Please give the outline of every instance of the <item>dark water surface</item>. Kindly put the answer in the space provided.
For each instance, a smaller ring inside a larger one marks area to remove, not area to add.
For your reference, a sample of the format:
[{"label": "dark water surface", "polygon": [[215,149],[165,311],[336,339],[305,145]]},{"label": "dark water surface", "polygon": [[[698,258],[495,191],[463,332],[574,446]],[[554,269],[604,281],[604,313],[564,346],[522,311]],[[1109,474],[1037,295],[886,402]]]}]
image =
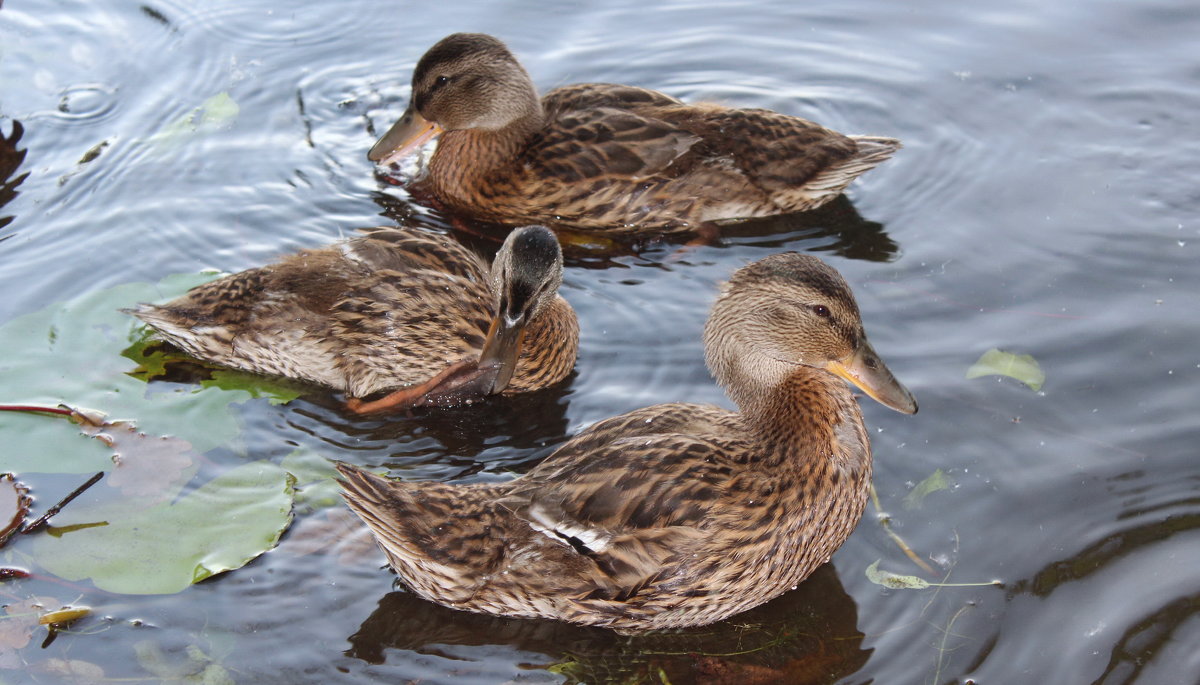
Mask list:
[{"label": "dark water surface", "polygon": [[[352,523],[321,539],[310,532],[341,509],[302,511],[279,547],[248,566],[168,596],[115,595],[46,579],[3,583],[4,603],[50,593],[98,611],[44,648],[35,642],[1,662],[0,682],[59,682],[47,662],[68,659],[95,664],[107,678],[150,678],[133,646],[149,639],[176,660],[196,646],[217,657],[235,682],[498,682],[1195,683],[1200,672],[1200,261],[1200,49],[1200,9],[1191,2],[783,2],[410,3],[152,2],[9,0],[0,9],[0,137],[20,139],[0,150],[0,322],[108,288],[213,267],[233,272],[371,225],[406,222],[445,227],[445,221],[373,174],[365,150],[407,103],[410,69],[430,43],[453,30],[489,31],[508,41],[542,89],[577,81],[625,82],[682,96],[798,114],[847,132],[897,136],[906,143],[899,155],[852,186],[848,201],[813,215],[733,226],[726,241],[667,264],[669,244],[613,256],[573,255],[563,289],[583,322],[578,372],[563,389],[459,411],[385,420],[352,418],[320,392],[278,407],[259,399],[235,407],[244,429],[237,446],[209,452],[208,476],[254,458],[280,459],[298,447],[416,479],[497,480],[527,469],[569,435],[599,419],[652,403],[679,400],[728,402],[703,369],[699,334],[717,283],[745,262],[785,249],[815,251],[840,269],[855,289],[873,345],[921,402],[921,414],[909,418],[865,402],[876,455],[875,485],[894,530],[952,581],[1002,580],[1003,586],[890,591],[867,580],[867,565],[920,575],[870,513],[829,565],[798,589],[751,613],[699,631],[635,638],[546,622],[501,620],[445,610],[395,590],[378,551],[358,552]],[[1047,375],[1040,392],[1009,378],[965,378],[967,367],[993,346],[1034,356]],[[62,397],[0,378],[0,402],[82,402],[103,410],[104,396]],[[904,496],[940,468],[951,486],[906,509]],[[237,116],[182,119],[222,94],[237,105]],[[27,417],[0,416],[0,451],[15,431],[33,430]],[[27,363],[6,353],[0,360],[5,376]]]}]

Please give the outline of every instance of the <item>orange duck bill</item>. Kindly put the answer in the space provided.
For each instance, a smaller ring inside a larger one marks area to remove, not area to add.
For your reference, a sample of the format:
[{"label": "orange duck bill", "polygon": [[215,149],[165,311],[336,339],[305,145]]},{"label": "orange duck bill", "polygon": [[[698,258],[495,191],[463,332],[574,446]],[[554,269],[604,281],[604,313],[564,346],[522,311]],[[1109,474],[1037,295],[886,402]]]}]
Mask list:
[{"label": "orange duck bill", "polygon": [[410,106],[400,118],[375,144],[368,153],[368,159],[379,164],[386,165],[399,161],[442,133],[444,129],[436,123],[427,120]]},{"label": "orange duck bill", "polygon": [[853,384],[875,400],[888,407],[906,414],[915,414],[918,408],[915,398],[895,377],[867,341],[863,339],[862,344],[856,352],[843,359],[829,362],[825,365],[825,369]]}]

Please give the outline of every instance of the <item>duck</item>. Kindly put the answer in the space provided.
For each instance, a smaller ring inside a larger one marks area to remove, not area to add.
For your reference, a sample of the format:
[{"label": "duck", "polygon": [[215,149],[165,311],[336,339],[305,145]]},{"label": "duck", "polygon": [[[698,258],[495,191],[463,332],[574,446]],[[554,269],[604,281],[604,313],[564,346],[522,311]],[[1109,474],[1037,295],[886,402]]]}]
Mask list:
[{"label": "duck", "polygon": [[580,328],[574,310],[558,292],[563,276],[563,258],[556,236],[544,226],[526,226],[509,233],[489,267],[488,262],[448,235],[416,227],[366,229],[362,236],[285,257],[276,263],[233,274],[200,286],[164,305],[144,304],[125,310],[151,327],[158,336],[197,358],[237,369],[313,383],[347,393],[346,408],[358,414],[470,403],[492,395],[514,395],[555,385],[568,376],[575,363]]},{"label": "duck", "polygon": [[578,433],[527,473],[506,482],[463,484],[392,480],[349,463],[337,462],[343,499],[368,527],[401,582],[420,597],[456,609],[513,617],[550,619],[632,633],[698,626],[718,621],[761,604],[795,587],[839,549],[860,519],[868,496],[872,467],[869,439],[858,403],[846,380],[889,408],[908,414],[918,411],[915,397],[896,379],[868,341],[851,290],[838,272],[812,255],[782,252],[741,267],[722,288],[708,317],[703,336],[706,364],[738,409],[682,402],[655,405],[603,420]]},{"label": "duck", "polygon": [[420,58],[413,73],[411,102],[405,112],[371,148],[367,158],[385,167],[401,160],[435,138],[439,140],[424,175],[414,183],[415,196],[429,197],[451,212],[501,224],[539,223],[606,234],[691,233],[710,240],[720,236],[715,221],[813,210],[838,196],[854,178],[889,158],[900,146],[898,139],[875,136],[847,136],[801,118],[762,109],[737,109],[708,103],[686,104],[668,95],[641,87],[587,82],[553,89],[540,99],[530,77],[503,42],[487,34],[455,33],[440,40]]}]

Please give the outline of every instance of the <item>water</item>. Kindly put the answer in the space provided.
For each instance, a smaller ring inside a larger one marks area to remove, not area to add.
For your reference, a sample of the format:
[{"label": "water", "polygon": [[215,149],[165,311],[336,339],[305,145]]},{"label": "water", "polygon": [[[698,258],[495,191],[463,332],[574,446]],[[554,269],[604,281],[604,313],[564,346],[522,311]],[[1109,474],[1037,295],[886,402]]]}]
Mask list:
[{"label": "water", "polygon": [[[340,509],[303,512],[279,548],[241,569],[167,597],[118,596],[44,580],[5,583],[6,602],[49,593],[98,609],[68,633],[0,660],[6,682],[57,682],[47,663],[57,658],[91,662],[109,677],[147,677],[133,646],[148,639],[180,662],[191,645],[215,656],[238,682],[600,682],[631,677],[670,682],[1089,683],[1194,683],[1200,666],[1197,380],[1200,376],[1199,145],[1193,114],[1200,110],[1199,11],[1186,2],[920,3],[851,2],[659,3],[393,5],[356,1],[299,7],[275,2],[121,4],[25,0],[0,8],[0,135],[20,121],[25,156],[7,182],[28,173],[0,212],[0,322],[112,286],[210,267],[236,271],[366,226],[402,222],[446,226],[442,216],[409,204],[403,191],[374,176],[364,152],[407,103],[409,70],[429,44],[452,30],[488,31],[507,40],[542,89],[577,81],[611,81],[657,88],[683,98],[778,109],[845,131],[902,138],[904,151],[851,187],[850,200],[815,216],[761,221],[733,228],[725,242],[665,264],[671,245],[606,256],[572,254],[564,288],[584,327],[577,373],[564,389],[451,413],[387,420],[351,418],[319,392],[281,407],[253,401],[241,407],[244,449],[213,452],[213,473],[251,458],[279,459],[299,446],[404,476],[467,482],[507,478],[537,462],[567,436],[602,418],[659,401],[726,401],[702,367],[699,332],[716,284],[743,263],[783,249],[813,250],[829,259],[854,287],[875,347],[922,403],[916,418],[865,404],[877,460],[875,484],[893,529],[955,582],[1001,580],[1004,586],[888,591],[865,578],[867,565],[920,575],[871,514],[817,577],[757,611],[693,634],[635,639],[545,622],[505,621],[444,610],[394,590],[381,558],[344,521],[331,542],[310,532]],[[1047,374],[1040,392],[997,376],[966,380],[966,368],[992,346],[1033,355]],[[939,468],[951,485],[909,510],[903,497]],[[198,109],[225,93],[237,116],[206,123]],[[0,379],[0,397],[68,402],[9,384]]]}]

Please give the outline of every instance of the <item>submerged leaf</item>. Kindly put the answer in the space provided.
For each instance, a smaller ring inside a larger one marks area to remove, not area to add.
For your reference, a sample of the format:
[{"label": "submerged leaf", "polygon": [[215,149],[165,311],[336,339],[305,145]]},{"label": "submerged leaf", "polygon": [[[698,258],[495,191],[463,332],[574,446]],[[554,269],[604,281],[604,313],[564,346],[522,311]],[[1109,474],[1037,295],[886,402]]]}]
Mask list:
[{"label": "submerged leaf", "polygon": [[878,570],[880,560],[877,560],[866,568],[866,576],[873,583],[894,589],[924,589],[930,586],[929,582],[915,576],[907,575],[901,575],[886,571]]},{"label": "submerged leaf", "polygon": [[114,450],[112,457],[114,468],[107,480],[108,486],[119,488],[124,495],[134,498],[134,502],[142,508],[173,498],[181,486],[194,475],[195,457],[189,442],[168,436],[150,437],[137,430],[132,423],[124,421],[107,422],[97,415],[74,411],[72,417],[81,427],[82,433],[96,438]]},{"label": "submerged leaf", "polygon": [[51,657],[34,665],[31,670],[61,678],[60,682],[76,682],[80,683],[93,682],[102,682],[105,678],[105,673],[102,667],[94,663],[77,659],[66,659]]},{"label": "submerged leaf", "polygon": [[236,120],[241,108],[226,91],[210,97],[199,106],[176,119],[151,138],[151,142],[169,148],[181,144],[196,135],[209,133],[230,126]]},{"label": "submerged leaf", "polygon": [[238,568],[274,546],[292,519],[293,478],[277,466],[263,460],[237,467],[174,502],[134,511],[126,503],[118,502],[70,511],[72,522],[107,521],[107,526],[81,529],[60,537],[40,536],[34,543],[31,556],[50,572],[72,581],[90,578],[100,589],[127,594],[167,594],[177,592],[212,575]]},{"label": "submerged leaf", "polygon": [[0,654],[13,650],[23,649],[32,640],[33,632],[39,626],[38,621],[43,603],[43,599],[35,597],[17,602],[9,602],[5,607],[5,615],[0,618]]},{"label": "submerged leaf", "polygon": [[207,99],[198,110],[201,114],[200,123],[202,127],[207,126],[217,127],[232,123],[240,113],[240,107],[227,92],[221,92]]},{"label": "submerged leaf", "polygon": [[1025,384],[1036,392],[1041,389],[1045,380],[1045,375],[1038,363],[1031,355],[1021,355],[993,348],[984,353],[967,371],[966,378],[971,379],[991,375],[1001,375],[1013,378]]},{"label": "submerged leaf", "polygon": [[903,500],[903,506],[907,509],[916,509],[921,507],[924,499],[930,494],[937,491],[949,489],[950,485],[949,481],[942,470],[939,467],[935,472],[915,486],[912,491],[905,496]]}]

